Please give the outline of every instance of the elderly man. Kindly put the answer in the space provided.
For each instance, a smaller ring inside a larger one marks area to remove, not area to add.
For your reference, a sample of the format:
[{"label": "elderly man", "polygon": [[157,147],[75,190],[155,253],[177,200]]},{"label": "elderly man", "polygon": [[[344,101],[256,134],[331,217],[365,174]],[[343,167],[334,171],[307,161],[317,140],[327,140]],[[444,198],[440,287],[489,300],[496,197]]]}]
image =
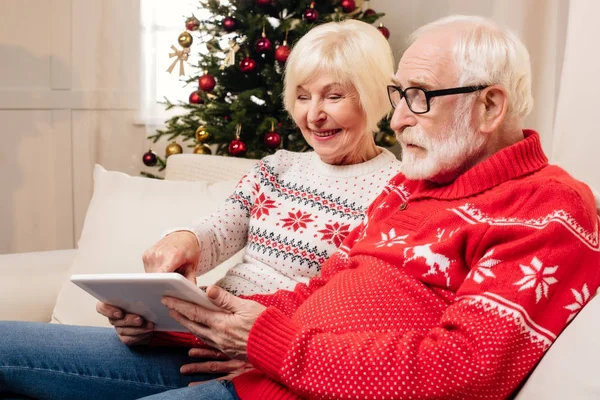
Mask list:
[{"label": "elderly man", "polygon": [[395,110],[391,122],[403,149],[403,173],[395,177],[371,206],[364,222],[350,234],[337,253],[322,266],[322,275],[293,290],[241,299],[212,286],[207,294],[227,312],[213,312],[173,298],[163,299],[173,316],[197,336],[234,359],[248,359],[256,369],[233,378],[233,386],[219,390],[216,383],[169,392],[152,398],[193,398],[294,399],[299,397],[337,399],[448,398],[456,399],[503,398],[512,395],[568,323],[587,302],[600,284],[598,220],[591,190],[558,167],[549,165],[536,132],[521,127],[531,107],[529,55],[519,39],[481,17],[446,17],[416,31],[387,92]]}]

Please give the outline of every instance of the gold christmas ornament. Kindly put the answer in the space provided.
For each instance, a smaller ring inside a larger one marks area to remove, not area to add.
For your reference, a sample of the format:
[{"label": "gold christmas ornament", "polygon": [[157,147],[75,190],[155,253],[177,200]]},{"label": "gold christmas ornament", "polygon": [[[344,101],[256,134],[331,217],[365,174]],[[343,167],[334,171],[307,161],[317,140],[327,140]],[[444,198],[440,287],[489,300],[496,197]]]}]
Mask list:
[{"label": "gold christmas ornament", "polygon": [[174,141],[173,140],[166,148],[166,156],[167,158],[172,155],[177,154],[181,154],[183,151],[182,147],[177,143]]},{"label": "gold christmas ornament", "polygon": [[246,39],[242,39],[239,44],[234,40],[230,40],[229,42],[229,46],[228,50],[224,50],[227,52],[226,56],[223,61],[223,63],[220,67],[221,71],[227,67],[231,66],[235,64],[235,56],[236,52],[240,50],[240,44]]},{"label": "gold christmas ornament", "polygon": [[169,58],[177,57],[176,58],[167,70],[167,72],[171,73],[179,61],[180,66],[179,71],[179,75],[182,76],[184,75],[184,62],[188,60],[190,49],[185,47],[183,50],[179,50],[174,46],[172,44],[171,48],[173,52],[169,54]]},{"label": "gold christmas ornament", "polygon": [[202,126],[198,127],[195,133],[196,140],[200,143],[204,143],[208,141],[210,138],[210,134],[206,129],[205,125],[200,125]]},{"label": "gold christmas ornament", "polygon": [[395,135],[384,133],[381,138],[381,141],[384,146],[389,147],[390,147],[396,144],[397,142]]},{"label": "gold christmas ornament", "polygon": [[194,149],[193,152],[195,154],[201,154],[210,155],[213,153],[212,152],[210,148],[207,144],[197,144]]},{"label": "gold christmas ornament", "polygon": [[178,42],[181,46],[185,48],[189,48],[192,44],[193,43],[193,39],[192,35],[188,32],[183,32],[179,35],[178,40]]}]

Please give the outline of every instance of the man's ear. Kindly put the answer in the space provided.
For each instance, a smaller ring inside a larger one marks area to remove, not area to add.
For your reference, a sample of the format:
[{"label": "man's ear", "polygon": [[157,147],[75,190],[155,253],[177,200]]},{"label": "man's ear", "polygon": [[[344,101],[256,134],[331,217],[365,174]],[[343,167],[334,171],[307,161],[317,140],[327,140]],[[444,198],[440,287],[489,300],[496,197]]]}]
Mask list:
[{"label": "man's ear", "polygon": [[502,123],[505,120],[508,108],[508,94],[505,88],[499,85],[492,85],[482,91],[481,95],[482,107],[482,117],[480,121],[480,131],[486,133],[494,132]]}]

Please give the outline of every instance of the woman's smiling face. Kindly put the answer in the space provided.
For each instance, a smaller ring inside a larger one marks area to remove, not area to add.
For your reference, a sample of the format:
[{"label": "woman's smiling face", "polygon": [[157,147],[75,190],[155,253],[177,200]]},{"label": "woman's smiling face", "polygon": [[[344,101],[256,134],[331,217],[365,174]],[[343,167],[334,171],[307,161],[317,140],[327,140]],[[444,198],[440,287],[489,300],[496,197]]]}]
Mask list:
[{"label": "woman's smiling face", "polygon": [[372,142],[366,131],[366,119],[358,98],[358,93],[352,85],[344,85],[326,74],[322,74],[310,81],[296,88],[296,99],[293,109],[293,117],[307,142],[325,163],[339,165],[353,164],[364,161],[363,153],[368,150],[372,150],[368,143]]}]

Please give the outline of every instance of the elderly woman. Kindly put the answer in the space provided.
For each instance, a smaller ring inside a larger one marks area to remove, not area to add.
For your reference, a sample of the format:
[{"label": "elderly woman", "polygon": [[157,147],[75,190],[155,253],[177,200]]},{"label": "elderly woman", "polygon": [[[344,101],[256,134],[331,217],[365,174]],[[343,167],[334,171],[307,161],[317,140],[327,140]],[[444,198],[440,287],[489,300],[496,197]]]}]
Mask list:
[{"label": "elderly woman", "polygon": [[[315,27],[296,43],[286,64],[284,100],[285,106],[314,152],[294,153],[282,150],[260,161],[253,170],[243,177],[234,192],[218,211],[185,230],[179,230],[166,235],[143,255],[146,272],[180,272],[191,280],[208,271],[246,246],[243,262],[234,267],[216,284],[236,295],[271,293],[279,289],[293,289],[298,282],[305,283],[320,271],[320,266],[337,248],[349,232],[362,221],[366,208],[381,191],[388,180],[399,172],[399,161],[388,151],[375,145],[374,136],[378,122],[391,110],[385,89],[393,74],[393,60],[388,42],[378,30],[366,23],[351,20]],[[15,323],[0,323],[0,332],[6,339],[0,347],[0,390],[36,397],[53,393],[54,398],[135,398],[164,391],[214,377],[208,372],[235,375],[248,369],[249,365],[237,360],[190,363],[198,356],[220,359],[213,349],[194,348],[187,355],[187,349],[174,346],[197,347],[200,343],[191,334],[153,332],[153,323],[100,302],[97,311],[109,318],[122,342],[129,345],[150,344],[130,348],[122,345],[110,329]],[[4,348],[10,342],[11,350]]]}]

